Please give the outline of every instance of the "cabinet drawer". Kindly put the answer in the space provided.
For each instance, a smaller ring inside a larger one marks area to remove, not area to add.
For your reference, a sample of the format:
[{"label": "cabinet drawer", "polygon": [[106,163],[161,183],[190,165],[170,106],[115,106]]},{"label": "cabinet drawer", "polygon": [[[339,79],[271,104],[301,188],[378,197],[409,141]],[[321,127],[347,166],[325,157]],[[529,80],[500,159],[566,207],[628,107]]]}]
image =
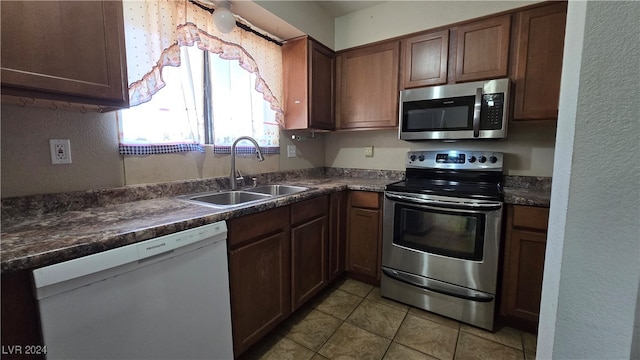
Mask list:
[{"label": "cabinet drawer", "polygon": [[379,194],[375,192],[357,191],[352,191],[350,194],[351,207],[359,207],[364,208],[379,209]]},{"label": "cabinet drawer", "polygon": [[228,245],[230,249],[239,245],[259,237],[263,237],[269,234],[274,233],[281,229],[288,228],[289,224],[289,206],[285,206],[249,215],[234,219],[228,220]]},{"label": "cabinet drawer", "polygon": [[321,216],[326,215],[328,208],[328,200],[326,195],[297,203],[291,205],[291,224],[294,225],[304,221],[309,220]]},{"label": "cabinet drawer", "polygon": [[513,226],[516,227],[535,229],[546,231],[548,226],[549,211],[547,208],[513,205]]}]

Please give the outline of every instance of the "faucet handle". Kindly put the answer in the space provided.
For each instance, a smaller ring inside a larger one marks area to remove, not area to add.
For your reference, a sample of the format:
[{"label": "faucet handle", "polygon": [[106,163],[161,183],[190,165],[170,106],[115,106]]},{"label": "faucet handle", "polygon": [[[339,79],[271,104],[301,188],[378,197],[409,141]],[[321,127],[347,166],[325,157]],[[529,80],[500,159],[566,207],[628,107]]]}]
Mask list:
[{"label": "faucet handle", "polygon": [[237,177],[235,179],[237,185],[239,183],[241,187],[244,187],[245,183],[244,178],[239,170],[236,170],[236,173]]}]

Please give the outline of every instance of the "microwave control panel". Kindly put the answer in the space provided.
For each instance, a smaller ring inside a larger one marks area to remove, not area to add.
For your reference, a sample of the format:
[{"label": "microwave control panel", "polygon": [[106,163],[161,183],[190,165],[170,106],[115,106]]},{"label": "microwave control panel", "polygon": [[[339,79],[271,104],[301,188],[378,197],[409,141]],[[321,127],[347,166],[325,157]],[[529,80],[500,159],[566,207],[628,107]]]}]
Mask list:
[{"label": "microwave control panel", "polygon": [[480,129],[485,130],[498,130],[502,128],[503,114],[505,110],[504,101],[504,93],[496,93],[492,94],[483,94],[482,97],[480,123]]}]

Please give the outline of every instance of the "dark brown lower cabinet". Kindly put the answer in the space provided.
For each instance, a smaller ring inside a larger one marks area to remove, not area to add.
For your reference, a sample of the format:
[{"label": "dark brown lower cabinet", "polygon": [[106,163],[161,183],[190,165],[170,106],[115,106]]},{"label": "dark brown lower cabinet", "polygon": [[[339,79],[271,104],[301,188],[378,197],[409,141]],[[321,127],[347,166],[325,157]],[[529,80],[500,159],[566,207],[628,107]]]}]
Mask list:
[{"label": "dark brown lower cabinet", "polygon": [[[40,324],[37,307],[37,303],[32,291],[31,270],[16,271],[18,272],[3,273],[1,279],[1,335],[1,343],[3,348],[2,355],[2,359],[22,359],[26,358],[25,354],[15,353],[11,355],[11,351],[24,350],[27,346],[34,345],[42,345],[43,341],[41,337]],[[44,359],[44,355],[30,355],[28,359]]]},{"label": "dark brown lower cabinet", "polygon": [[373,192],[351,191],[349,199],[348,222],[347,251],[347,257],[346,268],[350,276],[375,285],[379,284],[381,268],[381,239],[382,233],[380,197],[378,193]]},{"label": "dark brown lower cabinet", "polygon": [[345,247],[347,216],[346,214],[347,210],[348,192],[343,191],[330,194],[329,217],[329,250],[328,281],[331,282],[343,273],[345,269]]},{"label": "dark brown lower cabinet", "polygon": [[234,355],[238,357],[303,304],[325,287],[329,282],[329,196],[325,195],[289,205],[245,216],[228,221],[229,262]]},{"label": "dark brown lower cabinet", "polygon": [[505,238],[505,245],[500,312],[501,316],[511,324],[524,330],[533,332],[537,331],[539,315],[543,275],[549,212],[547,208],[515,205],[508,205]]},{"label": "dark brown lower cabinet", "polygon": [[288,206],[229,220],[228,224],[229,264],[230,286],[234,352],[237,357],[266,334],[289,315],[291,311],[290,272],[290,245],[289,208]]},{"label": "dark brown lower cabinet", "polygon": [[322,289],[328,282],[327,260],[328,246],[328,221],[327,217],[328,207],[328,196],[323,196],[291,205],[291,281],[292,311],[294,311]]}]

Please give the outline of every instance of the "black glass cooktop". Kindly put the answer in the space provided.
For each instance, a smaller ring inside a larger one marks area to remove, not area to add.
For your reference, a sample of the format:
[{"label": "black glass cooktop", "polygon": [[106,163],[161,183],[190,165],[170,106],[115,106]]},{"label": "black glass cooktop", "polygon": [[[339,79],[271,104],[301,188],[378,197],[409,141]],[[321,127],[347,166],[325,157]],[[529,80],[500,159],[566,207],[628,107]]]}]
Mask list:
[{"label": "black glass cooktop", "polygon": [[390,191],[415,193],[444,196],[501,201],[503,200],[502,181],[502,172],[469,172],[434,170],[419,170],[407,169],[407,178],[403,180],[387,185],[385,190]]}]

